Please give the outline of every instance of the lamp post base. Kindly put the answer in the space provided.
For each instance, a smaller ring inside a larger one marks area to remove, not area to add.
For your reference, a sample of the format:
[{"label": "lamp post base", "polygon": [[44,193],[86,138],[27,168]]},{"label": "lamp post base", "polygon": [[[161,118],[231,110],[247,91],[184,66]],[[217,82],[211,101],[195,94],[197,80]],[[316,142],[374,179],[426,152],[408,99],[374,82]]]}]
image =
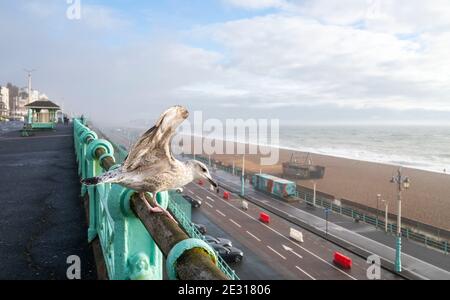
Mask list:
[{"label": "lamp post base", "polygon": [[397,236],[396,239],[396,249],[395,266],[395,270],[396,272],[400,272],[402,271],[401,260],[401,236]]}]

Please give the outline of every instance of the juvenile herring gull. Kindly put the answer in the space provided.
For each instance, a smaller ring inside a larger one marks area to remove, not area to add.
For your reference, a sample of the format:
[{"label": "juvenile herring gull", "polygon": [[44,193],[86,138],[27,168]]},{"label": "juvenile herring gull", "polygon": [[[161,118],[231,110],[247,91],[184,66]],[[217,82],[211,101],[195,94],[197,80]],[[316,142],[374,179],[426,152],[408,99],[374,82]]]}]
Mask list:
[{"label": "juvenile herring gull", "polygon": [[182,106],[173,106],[164,112],[153,127],[143,134],[130,151],[128,156],[119,168],[109,171],[97,177],[83,179],[82,183],[86,185],[95,185],[101,183],[115,183],[134,190],[138,192],[141,199],[147,201],[145,197],[145,192],[149,192],[153,195],[150,201],[149,211],[156,213],[166,213],[172,218],[166,211],[159,206],[156,200],[156,193],[173,189],[178,189],[194,180],[201,179],[205,179],[209,181],[212,186],[217,187],[217,183],[213,180],[206,165],[196,160],[189,160],[185,162],[181,162],[174,157],[171,151],[170,144],[177,128],[189,115],[188,111]]}]

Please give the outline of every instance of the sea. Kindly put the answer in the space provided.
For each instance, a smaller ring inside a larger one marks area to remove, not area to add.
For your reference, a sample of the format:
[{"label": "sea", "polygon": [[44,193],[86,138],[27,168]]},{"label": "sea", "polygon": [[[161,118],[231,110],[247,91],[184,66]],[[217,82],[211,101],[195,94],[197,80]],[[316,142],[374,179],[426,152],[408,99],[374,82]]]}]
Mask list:
[{"label": "sea", "polygon": [[[352,159],[389,164],[430,171],[450,174],[450,126],[410,125],[379,126],[373,125],[338,125],[312,126],[286,125],[279,128],[279,143],[269,145],[287,149]],[[130,146],[144,130],[142,128],[133,130],[122,128],[115,128],[116,131],[126,132],[130,143],[124,146]],[[237,142],[249,142],[242,138],[236,137]]]},{"label": "sea", "polygon": [[385,126],[366,125],[358,126],[351,125],[328,126],[285,126],[280,128],[280,147],[302,151],[333,156],[395,165],[443,173],[450,173],[450,126],[417,126],[407,125]]}]

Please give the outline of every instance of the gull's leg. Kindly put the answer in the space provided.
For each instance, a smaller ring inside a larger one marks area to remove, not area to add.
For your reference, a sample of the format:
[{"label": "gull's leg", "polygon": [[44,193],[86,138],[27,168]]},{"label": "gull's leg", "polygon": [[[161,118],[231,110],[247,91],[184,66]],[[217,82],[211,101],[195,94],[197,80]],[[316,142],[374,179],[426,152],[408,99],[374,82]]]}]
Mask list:
[{"label": "gull's leg", "polygon": [[156,200],[156,192],[154,197],[152,197],[150,201],[149,202],[145,196],[145,193],[139,193],[141,199],[145,201],[145,203],[149,203],[148,208],[151,213],[162,213],[166,214],[171,220],[173,220],[177,225],[178,223],[175,219],[168,211],[161,207],[159,205]]}]

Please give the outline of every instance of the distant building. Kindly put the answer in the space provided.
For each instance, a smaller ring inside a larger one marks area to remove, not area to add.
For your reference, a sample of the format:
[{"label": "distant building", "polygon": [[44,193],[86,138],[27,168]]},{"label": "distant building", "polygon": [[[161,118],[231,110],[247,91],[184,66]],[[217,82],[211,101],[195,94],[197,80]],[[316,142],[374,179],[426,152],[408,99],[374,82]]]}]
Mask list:
[{"label": "distant building", "polygon": [[18,100],[19,88],[16,86],[8,82],[7,87],[9,90],[9,101],[10,119],[18,119],[16,115],[18,115],[16,113]]},{"label": "distant building", "polygon": [[0,117],[3,118],[8,118],[9,116],[9,89],[6,87],[0,87]]},{"label": "distant building", "polygon": [[39,96],[39,91],[36,90],[32,90],[31,93],[31,98],[29,103],[34,102],[40,100],[39,98],[40,94]]}]

